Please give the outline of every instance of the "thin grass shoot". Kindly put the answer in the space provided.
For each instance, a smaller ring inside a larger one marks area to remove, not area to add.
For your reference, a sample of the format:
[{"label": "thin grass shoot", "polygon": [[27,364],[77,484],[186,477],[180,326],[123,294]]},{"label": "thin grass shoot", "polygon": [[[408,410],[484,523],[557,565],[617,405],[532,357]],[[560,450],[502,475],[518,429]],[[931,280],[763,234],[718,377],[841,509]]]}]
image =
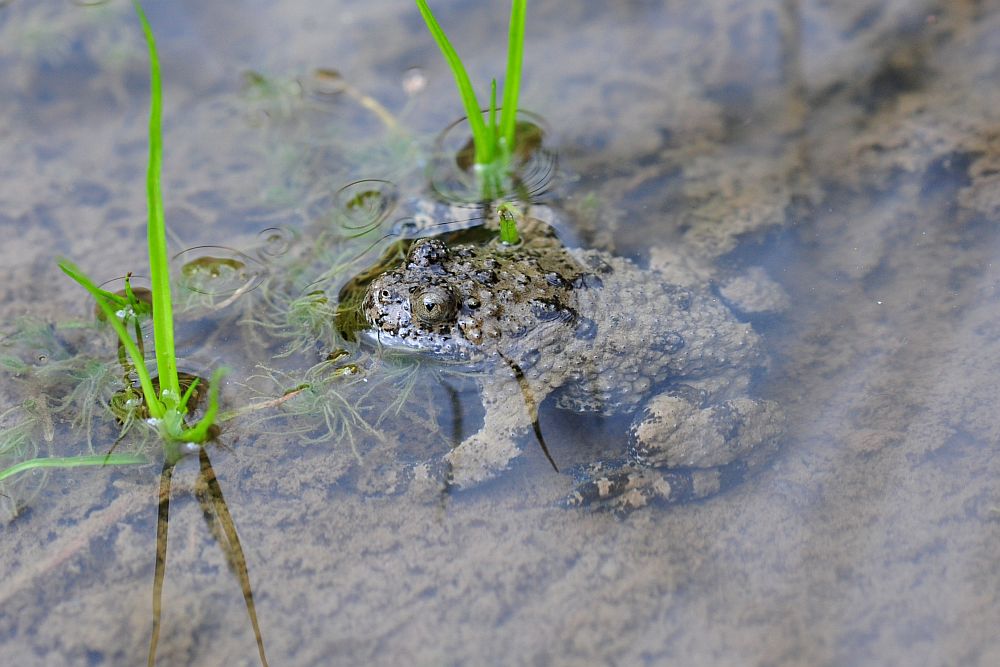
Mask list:
[{"label": "thin grass shoot", "polygon": [[[509,24],[507,65],[501,105],[497,106],[495,79],[491,80],[490,101],[487,111],[487,121],[483,117],[483,111],[465,67],[450,41],[425,0],[416,0],[419,11],[451,70],[462,101],[473,137],[474,153],[474,166],[480,185],[481,196],[485,199],[498,199],[504,191],[503,182],[513,169],[513,157],[516,147],[517,109],[521,79],[527,0],[513,0]],[[500,117],[499,124],[496,119],[498,108]]]}]

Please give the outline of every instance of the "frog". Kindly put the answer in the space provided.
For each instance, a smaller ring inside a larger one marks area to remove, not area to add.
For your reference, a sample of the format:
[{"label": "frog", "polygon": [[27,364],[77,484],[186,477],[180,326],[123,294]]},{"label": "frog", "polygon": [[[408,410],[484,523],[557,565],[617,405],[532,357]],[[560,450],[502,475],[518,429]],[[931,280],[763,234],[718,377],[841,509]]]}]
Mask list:
[{"label": "frog", "polygon": [[709,497],[769,461],[783,432],[783,413],[777,402],[752,396],[753,379],[770,364],[761,336],[725,302],[697,272],[682,281],[667,278],[681,272],[644,266],[605,250],[566,246],[552,233],[542,232],[508,245],[498,239],[457,243],[440,237],[416,238],[399,266],[385,270],[369,283],[360,306],[368,326],[364,335],[375,345],[473,369],[485,409],[482,426],[438,459],[416,465],[414,478],[442,481],[451,488],[466,489],[485,483],[510,467],[532,434],[545,447],[538,421],[539,405],[552,395],[558,408],[581,413],[633,414],[621,457],[575,467],[571,472],[576,484],[564,503],[627,511],[653,503],[668,504]]}]

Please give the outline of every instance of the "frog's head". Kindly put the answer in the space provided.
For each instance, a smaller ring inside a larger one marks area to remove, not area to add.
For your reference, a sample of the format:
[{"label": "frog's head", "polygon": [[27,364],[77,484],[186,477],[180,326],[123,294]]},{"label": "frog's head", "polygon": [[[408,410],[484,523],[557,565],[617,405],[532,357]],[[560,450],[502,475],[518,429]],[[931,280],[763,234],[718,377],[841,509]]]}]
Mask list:
[{"label": "frog's head", "polygon": [[413,245],[402,268],[383,273],[369,284],[362,306],[363,313],[372,328],[368,333],[381,344],[393,348],[408,349],[460,360],[469,360],[476,356],[477,340],[470,340],[464,333],[469,328],[470,300],[462,291],[462,282],[449,268],[449,248],[439,239],[421,239]]}]

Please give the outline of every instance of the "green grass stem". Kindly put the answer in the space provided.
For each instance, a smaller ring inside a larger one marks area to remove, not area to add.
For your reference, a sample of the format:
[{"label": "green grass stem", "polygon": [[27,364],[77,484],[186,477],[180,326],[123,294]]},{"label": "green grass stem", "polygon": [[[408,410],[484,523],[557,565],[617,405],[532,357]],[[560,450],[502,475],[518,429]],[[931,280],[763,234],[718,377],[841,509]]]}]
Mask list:
[{"label": "green grass stem", "polygon": [[162,87],[156,43],[151,27],[138,0],[132,0],[142,27],[148,47],[150,67],[149,159],[147,173],[148,218],[147,231],[153,305],[153,320],[156,357],[161,396],[168,390],[172,399],[179,402],[181,397],[176,361],[168,258],[163,202],[160,182],[162,163]]},{"label": "green grass stem", "polygon": [[[180,436],[181,440],[193,442],[203,442],[208,439],[211,427],[215,423],[219,407],[219,402],[218,398],[221,379],[225,373],[225,369],[220,368],[215,371],[209,383],[208,403],[202,418],[196,425],[182,432]],[[184,403],[185,408],[190,392],[185,398]]]},{"label": "green grass stem", "polygon": [[167,450],[167,459],[173,462],[181,457],[180,442],[204,442],[209,436],[218,411],[218,393],[222,370],[214,372],[209,388],[209,401],[202,419],[193,427],[187,427],[185,420],[192,389],[182,395],[177,369],[164,209],[160,182],[162,162],[162,89],[158,56],[153,32],[138,0],[132,0],[147,43],[150,63],[149,157],[146,182],[148,211],[147,230],[151,284],[153,328],[159,390],[158,395],[141,348],[141,330],[136,327],[136,341],[131,338],[125,325],[139,303],[126,279],[126,298],[114,295],[98,287],[73,264],[66,259],[59,261],[60,268],[90,292],[113,327],[127,352],[137,373],[150,417],[154,418]]},{"label": "green grass stem", "polygon": [[516,146],[517,110],[522,67],[527,0],[512,0],[508,39],[508,55],[499,125],[497,121],[496,79],[491,80],[487,120],[483,120],[483,110],[478,101],[464,65],[428,6],[426,0],[416,0],[419,10],[453,73],[468,119],[474,146],[474,167],[478,178],[481,196],[485,199],[496,200],[504,195],[503,183],[511,173],[513,156]]},{"label": "green grass stem", "polygon": [[497,116],[497,89],[496,80],[494,77],[491,82],[488,123],[490,135],[495,138],[498,132],[498,128],[496,120]]},{"label": "green grass stem", "polygon": [[523,47],[526,18],[526,8],[527,0],[513,0],[509,24],[508,57],[502,100],[500,135],[501,143],[501,149],[508,159],[514,149],[515,141],[516,118],[523,57]]},{"label": "green grass stem", "polygon": [[473,136],[475,151],[474,161],[478,164],[488,164],[494,160],[494,141],[490,136],[482,115],[482,108],[479,104],[465,67],[427,4],[426,0],[415,0],[418,8],[447,62],[453,74],[463,102]]},{"label": "green grass stem", "polygon": [[51,457],[37,458],[23,461],[0,471],[0,482],[16,474],[37,469],[54,468],[73,468],[87,466],[126,465],[145,464],[149,461],[143,456],[132,454],[111,454],[107,455],[88,455],[72,457]]}]

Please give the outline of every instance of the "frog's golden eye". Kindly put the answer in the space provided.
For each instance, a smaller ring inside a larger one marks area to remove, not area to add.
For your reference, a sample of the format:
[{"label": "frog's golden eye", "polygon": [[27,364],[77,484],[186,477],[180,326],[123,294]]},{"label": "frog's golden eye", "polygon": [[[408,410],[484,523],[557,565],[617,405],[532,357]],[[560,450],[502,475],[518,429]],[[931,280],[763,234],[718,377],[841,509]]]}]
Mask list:
[{"label": "frog's golden eye", "polygon": [[416,292],[410,296],[411,310],[412,314],[420,321],[428,325],[440,324],[450,320],[455,314],[457,310],[457,301],[451,290],[440,286],[431,286]]}]

